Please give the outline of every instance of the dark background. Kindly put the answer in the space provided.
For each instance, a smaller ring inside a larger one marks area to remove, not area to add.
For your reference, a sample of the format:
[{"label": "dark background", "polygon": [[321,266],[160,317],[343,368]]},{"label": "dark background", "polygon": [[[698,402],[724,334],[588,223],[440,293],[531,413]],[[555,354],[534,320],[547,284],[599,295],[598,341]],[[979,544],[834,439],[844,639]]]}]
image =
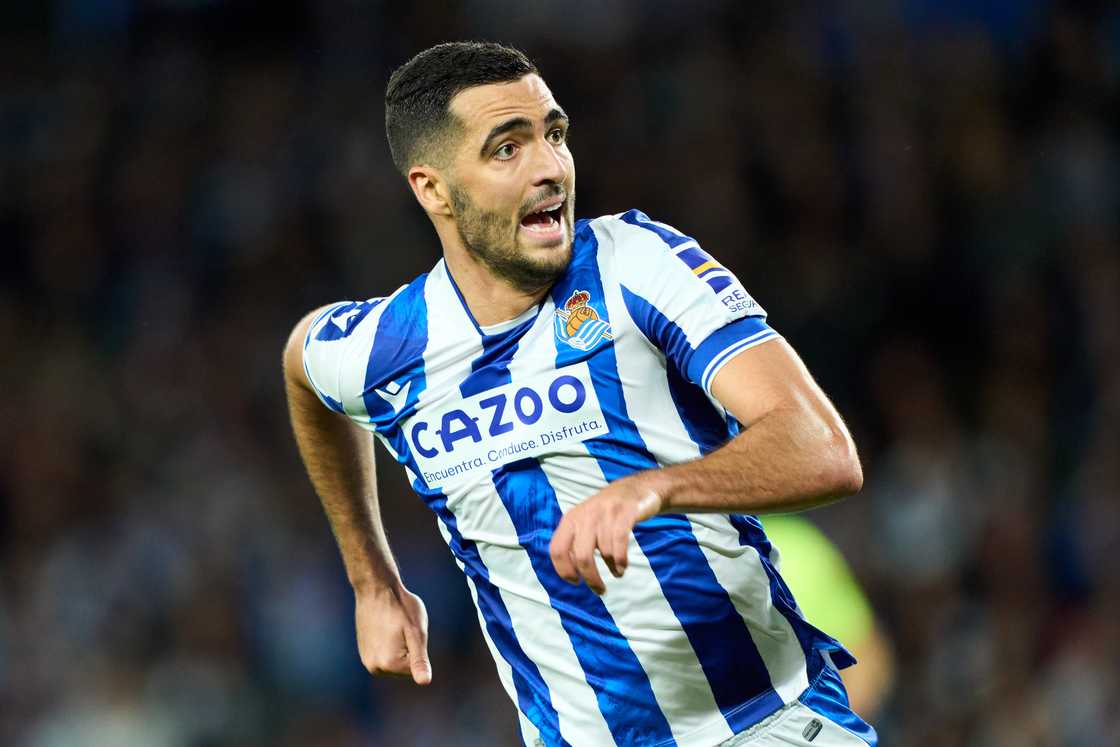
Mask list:
[{"label": "dark background", "polygon": [[1107,745],[1120,729],[1119,520],[1120,313],[1118,103],[1120,11],[1104,2],[637,2],[208,2],[204,0],[59,0],[5,4],[0,13],[0,416],[0,743],[37,745],[488,745],[511,743],[516,718],[483,645],[464,584],[427,511],[382,458],[383,511],[406,581],[430,606],[435,684],[428,690],[365,675],[353,645],[352,600],[325,521],[294,450],[283,398],[279,355],[290,328],[308,310],[331,300],[383,295],[430,267],[440,255],[434,232],[391,165],[382,127],[384,85],[391,70],[430,43],[471,37],[513,42],[531,54],[573,122],[580,216],[638,208],[689,233],[738,274],[838,404],[860,445],[868,482],[862,495],[810,516],[843,548],[894,643],[899,673],[877,725],[887,745]]}]

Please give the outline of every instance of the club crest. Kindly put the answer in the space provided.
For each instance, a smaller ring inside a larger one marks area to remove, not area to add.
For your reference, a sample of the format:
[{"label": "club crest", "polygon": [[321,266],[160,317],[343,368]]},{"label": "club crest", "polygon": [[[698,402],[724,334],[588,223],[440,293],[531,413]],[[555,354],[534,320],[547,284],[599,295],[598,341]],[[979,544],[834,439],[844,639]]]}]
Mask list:
[{"label": "club crest", "polygon": [[597,311],[589,304],[591,297],[589,292],[584,290],[575,290],[562,307],[556,310],[555,327],[557,338],[574,348],[583,351],[591,349],[604,339],[613,340],[610,323],[601,319]]}]

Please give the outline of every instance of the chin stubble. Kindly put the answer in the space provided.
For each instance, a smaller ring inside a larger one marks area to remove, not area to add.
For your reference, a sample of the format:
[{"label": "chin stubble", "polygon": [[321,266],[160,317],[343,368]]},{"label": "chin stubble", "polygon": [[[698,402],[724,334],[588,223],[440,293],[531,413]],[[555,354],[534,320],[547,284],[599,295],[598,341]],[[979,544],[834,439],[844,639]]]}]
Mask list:
[{"label": "chin stubble", "polygon": [[[524,293],[534,293],[549,286],[564,273],[570,261],[574,202],[574,195],[569,192],[565,206],[566,246],[557,250],[555,261],[535,261],[521,252],[517,244],[518,224],[509,225],[508,221],[496,214],[479,210],[464,192],[452,188],[451,197],[457,218],[457,228],[460,238],[467,250],[493,273]],[[539,203],[539,198],[529,205]]]}]

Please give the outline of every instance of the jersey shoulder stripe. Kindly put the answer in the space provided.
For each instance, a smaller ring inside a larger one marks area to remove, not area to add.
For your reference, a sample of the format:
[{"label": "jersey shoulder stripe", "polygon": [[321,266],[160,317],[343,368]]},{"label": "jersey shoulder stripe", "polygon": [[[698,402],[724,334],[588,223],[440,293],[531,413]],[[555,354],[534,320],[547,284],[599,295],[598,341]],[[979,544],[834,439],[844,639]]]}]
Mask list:
[{"label": "jersey shoulder stripe", "polygon": [[675,257],[689,268],[695,276],[704,280],[714,293],[719,294],[736,281],[733,275],[709,254],[700,248],[697,242],[692,238],[680,233],[668,225],[654,221],[640,210],[631,210],[620,215],[621,220],[631,225],[642,228],[658,236],[673,252]]},{"label": "jersey shoulder stripe", "polygon": [[688,237],[636,210],[599,219],[594,223],[611,246],[614,272],[621,287],[627,313],[651,344],[662,351],[684,377],[710,394],[710,385],[719,369],[736,354],[778,335],[767,325],[765,311],[746,291],[734,276]]}]

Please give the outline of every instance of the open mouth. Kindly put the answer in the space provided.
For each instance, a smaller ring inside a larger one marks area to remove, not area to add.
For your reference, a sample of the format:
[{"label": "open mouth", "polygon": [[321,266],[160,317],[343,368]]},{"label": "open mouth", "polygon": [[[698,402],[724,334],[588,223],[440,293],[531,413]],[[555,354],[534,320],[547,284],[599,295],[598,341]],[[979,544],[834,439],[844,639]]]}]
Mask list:
[{"label": "open mouth", "polygon": [[549,200],[545,205],[536,211],[528,214],[520,220],[520,226],[531,233],[544,237],[558,233],[561,229],[563,218],[562,210],[565,203],[563,199]]}]

